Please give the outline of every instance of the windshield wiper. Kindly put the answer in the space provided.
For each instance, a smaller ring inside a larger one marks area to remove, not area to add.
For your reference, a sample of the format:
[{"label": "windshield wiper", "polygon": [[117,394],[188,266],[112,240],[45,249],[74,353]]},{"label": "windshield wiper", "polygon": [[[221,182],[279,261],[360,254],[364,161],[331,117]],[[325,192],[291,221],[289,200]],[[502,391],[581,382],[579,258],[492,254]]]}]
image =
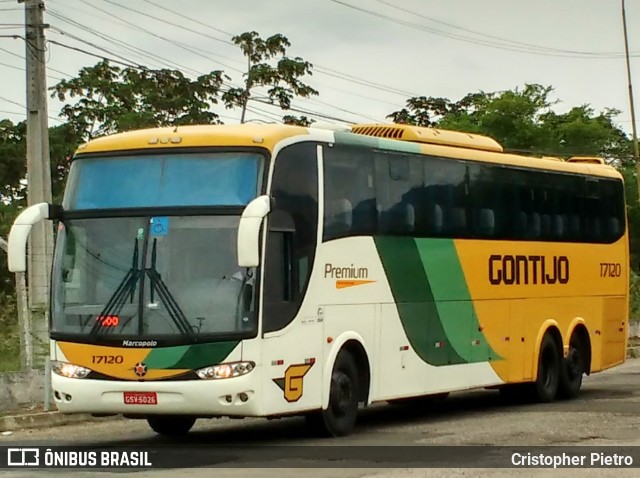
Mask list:
[{"label": "windshield wiper", "polygon": [[152,248],[151,267],[146,269],[146,273],[150,280],[151,302],[154,302],[154,291],[158,293],[170,316],[180,331],[187,336],[194,337],[193,329],[177,302],[162,279],[156,268],[157,244],[157,240],[155,237]]},{"label": "windshield wiper", "polygon": [[[195,335],[191,325],[182,310],[157,271],[156,267],[157,247],[157,239],[154,239],[151,258],[151,267],[145,269],[144,273],[150,280],[151,302],[154,303],[154,294],[157,293],[165,306],[171,318],[182,335],[186,335],[193,339]],[[142,275],[142,271],[138,268],[138,238],[134,242],[134,249],[131,269],[127,273],[101,312],[92,328],[90,335],[95,335],[104,329],[102,318],[112,315],[118,315],[126,302],[127,295],[131,296],[129,302],[133,302],[137,284]],[[139,320],[143,320],[140,315]]]},{"label": "windshield wiper", "polygon": [[139,255],[138,250],[138,238],[134,239],[134,248],[132,260],[132,266],[114,292],[107,303],[104,308],[98,316],[89,335],[96,335],[99,331],[103,329],[103,322],[104,318],[113,315],[118,315],[124,306],[128,294],[130,297],[130,302],[133,302],[136,285],[141,274],[138,264]]}]

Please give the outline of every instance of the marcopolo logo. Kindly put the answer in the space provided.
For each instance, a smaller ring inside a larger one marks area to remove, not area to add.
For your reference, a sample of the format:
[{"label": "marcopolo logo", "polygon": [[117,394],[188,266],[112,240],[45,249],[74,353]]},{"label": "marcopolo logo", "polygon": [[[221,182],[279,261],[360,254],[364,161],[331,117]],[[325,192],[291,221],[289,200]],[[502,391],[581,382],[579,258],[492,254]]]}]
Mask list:
[{"label": "marcopolo logo", "polygon": [[154,347],[158,345],[158,342],[154,340],[143,341],[123,340],[122,345],[122,346],[127,347]]},{"label": "marcopolo logo", "polygon": [[20,467],[31,466],[40,466],[40,452],[38,448],[7,448],[7,465],[10,466]]}]

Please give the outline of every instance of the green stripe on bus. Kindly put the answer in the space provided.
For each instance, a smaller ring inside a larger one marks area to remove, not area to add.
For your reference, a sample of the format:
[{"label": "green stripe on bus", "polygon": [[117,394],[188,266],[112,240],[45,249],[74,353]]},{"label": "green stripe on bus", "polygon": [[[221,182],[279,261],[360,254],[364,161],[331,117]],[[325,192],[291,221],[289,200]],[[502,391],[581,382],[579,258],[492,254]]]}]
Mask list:
[{"label": "green stripe on bus", "polygon": [[230,341],[226,342],[210,343],[171,347],[153,349],[144,361],[147,366],[152,369],[188,369],[192,370],[218,364],[224,361],[234,348],[238,345],[239,341]]},{"label": "green stripe on bus", "polygon": [[480,326],[457,252],[454,241],[450,239],[416,239],[417,248],[434,297],[442,325],[449,340],[459,355],[463,357],[466,362],[476,362],[499,358],[487,341],[484,335],[480,330]]},{"label": "green stripe on bus", "polygon": [[381,237],[374,238],[396,305],[405,332],[412,347],[422,360],[432,365],[443,365],[465,363],[464,359],[447,343],[447,337],[438,313],[430,285],[425,272],[415,240],[411,238]]}]

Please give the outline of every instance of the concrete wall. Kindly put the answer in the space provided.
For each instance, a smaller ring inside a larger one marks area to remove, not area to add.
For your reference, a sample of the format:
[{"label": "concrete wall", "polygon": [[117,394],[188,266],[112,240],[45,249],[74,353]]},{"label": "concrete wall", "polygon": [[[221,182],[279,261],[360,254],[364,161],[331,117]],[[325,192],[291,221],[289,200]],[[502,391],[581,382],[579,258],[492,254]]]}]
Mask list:
[{"label": "concrete wall", "polygon": [[16,409],[32,405],[44,405],[44,370],[36,370],[27,372],[20,372],[0,373],[0,411]]}]

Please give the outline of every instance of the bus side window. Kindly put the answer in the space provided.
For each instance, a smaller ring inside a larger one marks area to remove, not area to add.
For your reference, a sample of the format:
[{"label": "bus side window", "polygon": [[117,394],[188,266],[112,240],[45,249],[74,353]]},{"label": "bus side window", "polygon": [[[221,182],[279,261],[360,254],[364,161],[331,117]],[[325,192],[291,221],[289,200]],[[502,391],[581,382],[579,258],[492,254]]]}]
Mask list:
[{"label": "bus side window", "polygon": [[323,151],[324,162],[324,222],[323,241],[356,235],[370,235],[375,234],[377,229],[378,215],[374,185],[374,176],[372,155],[370,151],[347,146],[335,145]]}]

